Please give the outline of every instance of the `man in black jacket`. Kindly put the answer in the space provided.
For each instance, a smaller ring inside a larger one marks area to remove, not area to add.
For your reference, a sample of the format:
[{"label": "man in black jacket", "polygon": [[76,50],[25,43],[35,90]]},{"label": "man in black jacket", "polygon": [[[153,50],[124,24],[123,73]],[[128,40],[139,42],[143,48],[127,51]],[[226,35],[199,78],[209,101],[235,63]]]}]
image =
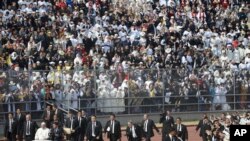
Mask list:
[{"label": "man in black jacket", "polygon": [[151,137],[155,136],[154,135],[153,129],[155,129],[160,135],[160,133],[153,120],[149,119],[148,115],[146,114],[145,113],[143,119],[144,117],[144,119],[142,123],[143,127],[143,137],[144,137],[146,141],[151,141]]},{"label": "man in black jacket", "polygon": [[121,129],[120,122],[115,119],[115,115],[113,113],[110,117],[110,120],[108,121],[107,122],[104,129],[104,132],[107,133],[107,138],[111,141],[115,141],[119,140],[120,141],[121,137]]},{"label": "man in black jacket", "polygon": [[164,139],[166,136],[166,134],[168,134],[170,129],[173,127],[174,123],[174,119],[171,115],[170,111],[167,110],[166,112],[161,115],[160,122],[161,123],[163,124],[162,131],[162,141],[164,141]]},{"label": "man in black jacket", "polygon": [[58,109],[58,107],[55,103],[53,106],[53,111],[54,115],[56,115],[60,123],[64,123],[64,116],[62,111]]},{"label": "man in black jacket", "polygon": [[196,130],[197,132],[200,128],[200,133],[199,134],[201,138],[202,136],[202,140],[205,141],[207,140],[207,135],[206,130],[211,130],[211,122],[209,121],[207,116],[203,116],[205,117],[201,120],[199,122],[196,128]]},{"label": "man in black jacket", "polygon": [[82,117],[82,112],[80,111],[78,111],[78,115],[76,119],[77,120],[78,128],[77,127],[76,133],[77,141],[82,141],[84,139],[86,131],[87,123],[86,119]]},{"label": "man in black jacket", "polygon": [[5,138],[9,141],[15,141],[16,139],[17,128],[16,124],[17,126],[15,119],[14,121],[13,114],[11,113],[8,114],[8,119],[6,123],[5,122],[4,133]]},{"label": "man in black jacket", "polygon": [[178,135],[183,141],[187,141],[188,139],[188,131],[186,126],[182,124],[182,121],[180,117],[179,116],[176,120],[176,125],[175,123],[174,128]]},{"label": "man in black jacket", "polygon": [[166,135],[165,136],[164,141],[179,141],[177,137],[176,136],[176,130],[175,129],[171,127],[169,130],[169,133]]},{"label": "man in black jacket", "polygon": [[76,137],[76,131],[78,127],[77,122],[77,121],[73,116],[73,115],[69,110],[68,115],[68,117],[65,122],[65,127],[70,129],[71,133],[67,135],[67,140],[75,141],[77,140]]},{"label": "man in black jacket", "polygon": [[137,125],[135,124],[131,121],[129,121],[128,124],[126,131],[126,135],[128,139],[128,141],[141,141],[141,128]]},{"label": "man in black jacket", "polygon": [[84,118],[86,120],[87,124],[91,121],[91,117],[88,116],[85,110],[82,110],[82,118]]},{"label": "man in black jacket", "polygon": [[51,111],[51,106],[49,105],[48,104],[43,114],[43,117],[42,117],[45,123],[46,123],[46,127],[50,128],[51,127],[51,123],[53,120],[53,114],[54,116],[52,109]]},{"label": "man in black jacket", "polygon": [[52,126],[53,126],[50,133],[50,137],[52,141],[62,141],[63,139],[63,129],[58,126],[60,125],[56,122],[54,122]]},{"label": "man in black jacket", "polygon": [[91,116],[91,122],[88,123],[86,135],[88,141],[103,141],[102,134],[102,126],[100,122],[96,120],[96,116],[92,115],[94,116]]},{"label": "man in black jacket", "polygon": [[25,115],[22,114],[20,109],[17,109],[16,112],[16,117],[15,117],[17,129],[17,135],[16,136],[19,141],[22,141],[23,139],[23,131],[25,119]]},{"label": "man in black jacket", "polygon": [[23,132],[25,140],[26,141],[30,141],[34,140],[35,134],[37,129],[39,128],[36,122],[31,120],[31,115],[29,114],[26,115],[26,120],[24,124],[24,131],[23,129],[24,133]]}]

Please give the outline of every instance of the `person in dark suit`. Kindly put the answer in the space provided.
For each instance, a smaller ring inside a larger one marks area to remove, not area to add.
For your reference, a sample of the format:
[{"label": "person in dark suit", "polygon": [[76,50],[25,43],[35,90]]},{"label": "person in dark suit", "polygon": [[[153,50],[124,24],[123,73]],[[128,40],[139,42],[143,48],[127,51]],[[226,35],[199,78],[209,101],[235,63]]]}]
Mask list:
[{"label": "person in dark suit", "polygon": [[23,131],[25,141],[30,141],[34,140],[35,134],[37,129],[39,128],[36,122],[31,120],[31,115],[29,114],[26,115],[26,120],[24,124],[24,130],[23,128],[24,133]]},{"label": "person in dark suit", "polygon": [[50,133],[50,139],[53,141],[62,141],[63,139],[63,130],[60,126],[59,128],[59,124],[56,122],[55,122],[51,125],[53,126]]},{"label": "person in dark suit", "polygon": [[160,132],[158,128],[156,126],[153,120],[149,119],[148,115],[146,114],[145,113],[143,119],[144,119],[142,123],[143,127],[143,136],[146,140],[147,141],[151,141],[151,137],[155,136],[154,135],[153,129],[155,129],[160,135]]},{"label": "person in dark suit", "polygon": [[180,117],[179,116],[176,120],[176,124],[174,126],[175,131],[177,132],[179,138],[180,137],[183,141],[187,141],[188,139],[188,131],[186,126],[182,124],[182,121]]},{"label": "person in dark suit", "polygon": [[58,107],[55,103],[53,106],[53,111],[54,115],[56,115],[58,119],[59,122],[63,124],[64,122],[64,116],[62,111],[58,109]]},{"label": "person in dark suit", "polygon": [[24,140],[23,139],[23,131],[25,119],[25,115],[22,114],[20,109],[17,109],[16,112],[15,121],[16,119],[17,133],[16,138],[20,141]]},{"label": "person in dark suit", "polygon": [[165,136],[164,141],[179,141],[177,137],[176,138],[176,134],[177,134],[175,129],[171,127],[169,130],[169,133],[166,135]]},{"label": "person in dark suit", "polygon": [[96,116],[91,116],[91,122],[88,123],[86,135],[88,141],[103,141],[102,134],[102,126],[100,122],[96,120]]},{"label": "person in dark suit", "polygon": [[13,119],[13,114],[11,113],[8,114],[8,119],[6,123],[5,122],[4,130],[4,134],[5,138],[9,141],[16,141],[17,126],[16,126],[17,124],[14,118]]},{"label": "person in dark suit", "polygon": [[51,127],[51,123],[53,120],[53,111],[51,110],[51,106],[49,105],[48,104],[43,114],[43,117],[42,117],[45,123],[46,123],[46,127],[50,128]]},{"label": "person in dark suit", "polygon": [[53,122],[51,123],[51,127],[49,128],[53,128],[53,124],[56,123],[57,123],[59,128],[63,128],[63,123],[60,122],[56,114],[55,116],[54,114],[53,118]]},{"label": "person in dark suit", "polygon": [[77,140],[76,137],[76,131],[78,127],[77,121],[73,116],[72,112],[69,111],[68,114],[68,116],[65,122],[65,126],[66,128],[70,128],[71,132],[68,136],[67,134],[67,140],[75,141]]},{"label": "person in dark suit", "polygon": [[110,120],[108,121],[107,122],[104,129],[105,135],[107,132],[107,138],[111,141],[116,141],[121,139],[121,129],[120,122],[115,119],[115,114],[111,114],[110,116]]},{"label": "person in dark suit", "polygon": [[91,117],[89,117],[85,111],[86,110],[82,110],[82,117],[86,120],[87,124],[91,121]]},{"label": "person in dark suit", "polygon": [[205,141],[207,140],[207,135],[206,130],[211,130],[211,125],[210,121],[209,121],[207,116],[203,116],[205,117],[201,120],[199,122],[196,128],[196,132],[198,132],[199,128],[200,130],[199,136],[202,137],[202,140]]},{"label": "person in dark suit", "polygon": [[76,131],[76,135],[77,141],[82,141],[83,140],[85,136],[87,123],[86,118],[85,120],[82,116],[82,112],[80,111],[78,111],[78,114],[77,119],[76,117],[78,127]]},{"label": "person in dark suit", "polygon": [[166,112],[162,114],[159,122],[163,124],[162,131],[162,141],[164,141],[164,139],[166,135],[167,134],[168,134],[170,129],[173,127],[174,123],[174,119],[171,115],[170,111],[167,110]]},{"label": "person in dark suit", "polygon": [[130,122],[129,120],[128,125],[126,129],[126,135],[128,139],[128,141],[141,141],[141,129],[138,125],[134,124],[131,120]]}]

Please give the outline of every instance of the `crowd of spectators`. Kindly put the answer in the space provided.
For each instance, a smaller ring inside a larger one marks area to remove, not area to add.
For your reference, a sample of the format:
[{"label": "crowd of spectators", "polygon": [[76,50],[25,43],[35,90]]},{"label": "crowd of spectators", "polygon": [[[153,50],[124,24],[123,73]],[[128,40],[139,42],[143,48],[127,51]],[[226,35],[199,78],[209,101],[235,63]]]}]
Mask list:
[{"label": "crowd of spectators", "polygon": [[[133,105],[132,112],[141,110],[140,105],[146,104],[159,105],[159,103],[173,104],[173,110],[187,110],[187,106],[182,107],[183,103],[201,103],[197,110],[207,110],[239,108],[244,109],[248,107],[249,94],[250,44],[250,36],[249,31],[250,21],[249,2],[245,0],[73,0],[49,0],[37,0],[8,0],[0,2],[0,93],[1,100],[6,104],[5,111],[15,111],[15,105],[10,102],[35,101],[31,105],[31,109],[40,110],[44,107],[43,100],[56,101],[59,105],[73,108],[86,107],[96,107],[99,112],[114,112],[119,113],[129,110],[124,106]],[[29,111],[30,104],[21,105]],[[123,99],[127,97],[133,97],[133,99]],[[156,106],[154,110],[162,108]],[[239,104],[234,105],[235,101]]]},{"label": "crowd of spectators", "polygon": [[249,111],[241,114],[239,112],[227,113],[222,113],[218,116],[219,115],[212,115],[204,114],[202,118],[196,128],[196,132],[197,131],[200,129],[200,137],[202,137],[203,141],[215,140],[228,141],[230,140],[230,131],[230,126],[233,125],[249,125],[250,123],[250,113]]}]

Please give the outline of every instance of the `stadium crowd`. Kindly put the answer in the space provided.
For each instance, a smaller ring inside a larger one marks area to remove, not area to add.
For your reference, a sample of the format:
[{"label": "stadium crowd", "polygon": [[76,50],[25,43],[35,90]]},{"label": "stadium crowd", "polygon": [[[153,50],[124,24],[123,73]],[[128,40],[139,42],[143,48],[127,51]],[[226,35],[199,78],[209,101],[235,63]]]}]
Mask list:
[{"label": "stadium crowd", "polygon": [[[4,104],[4,111],[13,112],[19,106],[26,110],[42,110],[46,107],[43,101],[55,101],[58,105],[66,108],[93,107],[104,113],[112,112],[117,113],[127,112],[127,105],[139,106],[143,104],[155,105],[164,99],[165,104],[174,104],[174,110],[188,110],[181,107],[182,103],[206,103],[210,106],[201,106],[198,110],[211,110],[220,109],[227,110],[231,108],[235,102],[239,103],[236,108],[246,109],[248,106],[249,94],[250,44],[249,30],[250,22],[249,2],[245,0],[109,0],[65,0],[58,1],[52,0],[48,1],[40,0],[36,1],[30,0],[7,0],[0,2],[0,24],[1,30],[0,39],[0,97]],[[13,104],[13,102],[27,102],[22,105]],[[131,112],[139,111],[136,106]],[[133,99],[123,99],[129,96]],[[30,106],[29,101],[35,101]],[[160,98],[156,96],[165,96]]]}]

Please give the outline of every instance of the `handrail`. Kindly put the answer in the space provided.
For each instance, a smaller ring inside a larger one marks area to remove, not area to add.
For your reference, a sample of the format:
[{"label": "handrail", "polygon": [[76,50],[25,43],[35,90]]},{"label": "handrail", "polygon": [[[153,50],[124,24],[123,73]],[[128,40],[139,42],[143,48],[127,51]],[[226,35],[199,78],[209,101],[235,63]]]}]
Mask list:
[{"label": "handrail", "polygon": [[[60,107],[58,107],[58,109],[66,113],[69,112],[64,109]],[[46,101],[45,103],[51,105],[52,106],[54,104]]]}]

